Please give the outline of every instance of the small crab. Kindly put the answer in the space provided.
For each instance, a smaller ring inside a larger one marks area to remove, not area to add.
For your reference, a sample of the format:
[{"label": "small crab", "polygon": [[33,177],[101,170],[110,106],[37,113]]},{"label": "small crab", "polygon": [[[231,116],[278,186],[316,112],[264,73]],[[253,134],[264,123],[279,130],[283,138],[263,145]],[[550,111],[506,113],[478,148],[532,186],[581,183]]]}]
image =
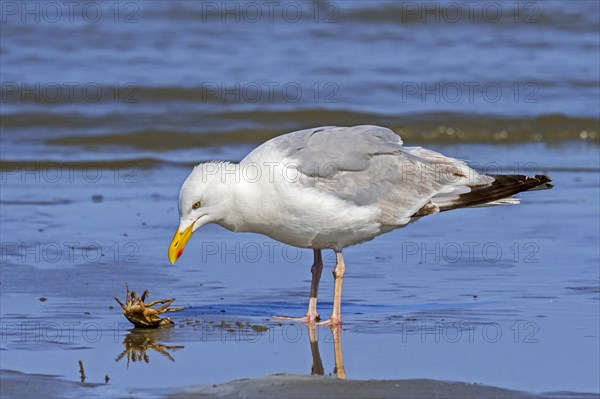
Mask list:
[{"label": "small crab", "polygon": [[[124,305],[116,296],[115,299],[123,309],[123,313],[127,319],[137,327],[154,328],[156,327],[167,326],[174,324],[168,317],[163,319],[158,315],[168,312],[174,312],[183,310],[185,308],[168,308],[175,299],[156,300],[149,303],[144,302],[149,293],[147,289],[139,298],[134,290],[130,292],[126,282],[126,302]],[[151,307],[160,303],[162,306],[155,308]]]}]

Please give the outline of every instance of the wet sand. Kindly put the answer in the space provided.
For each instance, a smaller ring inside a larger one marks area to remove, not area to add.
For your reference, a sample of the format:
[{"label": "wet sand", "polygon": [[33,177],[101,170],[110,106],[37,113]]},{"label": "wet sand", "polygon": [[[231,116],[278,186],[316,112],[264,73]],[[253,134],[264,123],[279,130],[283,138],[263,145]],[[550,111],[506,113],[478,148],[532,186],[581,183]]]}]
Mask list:
[{"label": "wet sand", "polygon": [[[529,397],[547,392],[598,392],[598,246],[598,147],[580,142],[553,147],[535,143],[525,147],[468,145],[436,148],[455,156],[513,165],[524,160],[548,167],[557,185],[553,190],[523,194],[520,206],[464,210],[432,217],[347,250],[348,267],[343,304],[344,325],[338,336],[324,326],[312,331],[303,325],[274,322],[271,314],[303,315],[309,285],[311,253],[283,246],[254,234],[235,234],[211,225],[198,232],[177,267],[168,266],[166,247],[177,221],[176,200],[178,186],[188,169],[169,165],[138,170],[133,183],[114,182],[115,169],[106,168],[99,182],[80,179],[24,184],[18,175],[10,174],[0,197],[3,205],[2,235],[19,245],[2,249],[2,397],[28,392],[32,381],[44,381],[57,396],[80,392],[78,361],[83,361],[89,383],[100,385],[88,391],[99,396],[148,395],[238,395],[260,392],[293,397],[305,392],[317,397],[332,394],[396,397],[395,385],[428,398],[455,392],[455,397]],[[112,297],[124,298],[126,281],[135,291],[150,290],[151,299],[176,297],[174,304],[187,309],[171,316],[176,327],[151,331],[132,329]],[[331,309],[332,281],[327,271],[321,284],[319,311],[325,316]],[[343,370],[348,381],[337,381],[334,375]],[[326,271],[334,259],[327,254]],[[53,379],[29,374],[56,375]],[[6,373],[16,369],[28,375]]]},{"label": "wet sand", "polygon": [[477,399],[481,398],[496,399],[544,399],[597,398],[596,394],[585,394],[566,392],[558,392],[535,394],[481,385],[420,379],[414,380],[361,381],[353,380],[341,380],[329,377],[294,375],[273,375],[262,378],[238,380],[222,384],[204,385],[187,387],[172,391],[151,391],[143,389],[131,390],[121,392],[111,391],[102,385],[67,382],[51,376],[31,375],[10,371],[2,371],[0,375],[2,379],[1,396],[6,399],[35,398],[42,397],[49,399],[85,397],[89,398],[104,397],[109,394],[130,398],[143,398],[163,396],[173,399],[211,398],[239,398],[326,399],[335,397],[353,399],[379,398],[384,399]]}]

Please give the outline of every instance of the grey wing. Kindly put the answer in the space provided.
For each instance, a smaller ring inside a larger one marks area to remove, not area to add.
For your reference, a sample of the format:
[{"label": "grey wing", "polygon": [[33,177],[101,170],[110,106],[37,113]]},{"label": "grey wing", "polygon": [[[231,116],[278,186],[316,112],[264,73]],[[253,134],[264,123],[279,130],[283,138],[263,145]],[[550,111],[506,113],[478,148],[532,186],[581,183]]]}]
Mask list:
[{"label": "grey wing", "polygon": [[389,129],[377,126],[363,125],[365,126],[345,127],[326,126],[298,131],[279,136],[270,140],[257,148],[246,157],[242,162],[285,162],[296,165],[307,176],[323,177],[331,175],[333,167],[340,171],[360,171],[368,168],[370,158],[377,153],[390,153],[399,151],[403,148],[401,138]]},{"label": "grey wing", "polygon": [[290,158],[298,162],[303,173],[310,176],[319,177],[327,177],[339,171],[363,171],[369,168],[372,157],[385,154],[394,155],[403,149],[401,138],[390,130],[379,126],[363,125],[352,127],[325,127],[313,129],[303,135],[301,145],[297,147]]},{"label": "grey wing", "polygon": [[389,129],[375,126],[357,126],[352,128],[326,127],[297,132],[280,137],[288,151],[286,159],[294,163],[303,176],[302,184],[323,191],[359,206],[376,206],[380,212],[380,224],[385,225],[402,225],[407,223],[420,211],[426,214],[439,212],[437,202],[445,203],[470,190],[469,186],[489,183],[490,177],[476,173],[463,162],[432,151],[416,147],[410,148],[403,147],[400,137]]}]

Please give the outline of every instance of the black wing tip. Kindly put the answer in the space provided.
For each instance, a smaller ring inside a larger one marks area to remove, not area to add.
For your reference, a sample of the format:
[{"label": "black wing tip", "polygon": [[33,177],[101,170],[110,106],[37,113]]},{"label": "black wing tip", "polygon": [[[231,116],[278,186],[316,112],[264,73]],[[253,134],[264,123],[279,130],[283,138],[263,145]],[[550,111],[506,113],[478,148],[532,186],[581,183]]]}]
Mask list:
[{"label": "black wing tip", "polygon": [[549,183],[553,181],[549,176],[545,175],[536,175],[533,177],[539,181],[539,183],[532,189],[550,189],[554,187],[554,184]]},{"label": "black wing tip", "polygon": [[[529,190],[540,186],[550,188],[551,188],[555,185],[549,183],[553,181],[553,179],[546,175],[541,174],[537,174],[533,176],[520,175],[516,174],[493,174],[488,176],[493,177],[498,184],[504,185],[508,184],[515,185],[520,185],[529,186]],[[527,191],[528,189],[527,188],[518,191]]]},{"label": "black wing tip", "polygon": [[530,176],[514,174],[498,174],[494,175],[488,175],[494,179],[491,184],[480,186],[471,186],[471,192],[462,194],[451,204],[440,208],[440,211],[488,204],[502,199],[511,197],[520,192],[535,190],[548,189],[554,186],[548,182],[553,180],[545,175],[541,175]]},{"label": "black wing tip", "polygon": [[545,175],[538,174],[533,177],[539,180],[543,183],[545,183],[553,181],[549,176]]}]

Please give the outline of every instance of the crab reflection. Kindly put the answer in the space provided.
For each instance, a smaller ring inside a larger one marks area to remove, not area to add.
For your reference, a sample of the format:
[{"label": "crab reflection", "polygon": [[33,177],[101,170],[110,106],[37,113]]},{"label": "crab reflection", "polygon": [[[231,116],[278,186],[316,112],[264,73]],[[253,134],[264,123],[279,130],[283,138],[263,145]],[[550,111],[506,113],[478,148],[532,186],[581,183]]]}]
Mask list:
[{"label": "crab reflection", "polygon": [[146,329],[133,328],[125,337],[123,343],[125,349],[120,353],[114,361],[119,362],[123,357],[127,356],[127,367],[129,367],[130,361],[135,362],[142,362],[149,363],[150,357],[148,352],[155,351],[169,359],[170,361],[174,362],[174,359],[170,352],[184,348],[184,346],[170,345],[165,345],[158,342],[168,340],[170,328]]},{"label": "crab reflection", "polygon": [[[125,337],[123,341],[124,350],[114,360],[118,362],[125,357],[127,357],[127,367],[129,367],[130,362],[149,363],[150,357],[150,352],[154,351],[174,362],[172,352],[184,348],[184,346],[174,345],[166,345],[159,342],[167,342],[171,340],[171,328],[164,327],[155,329],[133,328]],[[328,326],[329,333],[323,326],[318,330],[316,324],[308,324],[307,327],[311,353],[312,357],[311,375],[324,375],[325,371],[322,360],[319,348],[319,334],[323,334],[321,341],[325,343],[333,342],[334,356],[335,365],[332,373],[341,379],[346,379],[346,374],[342,355],[341,326]]]}]

